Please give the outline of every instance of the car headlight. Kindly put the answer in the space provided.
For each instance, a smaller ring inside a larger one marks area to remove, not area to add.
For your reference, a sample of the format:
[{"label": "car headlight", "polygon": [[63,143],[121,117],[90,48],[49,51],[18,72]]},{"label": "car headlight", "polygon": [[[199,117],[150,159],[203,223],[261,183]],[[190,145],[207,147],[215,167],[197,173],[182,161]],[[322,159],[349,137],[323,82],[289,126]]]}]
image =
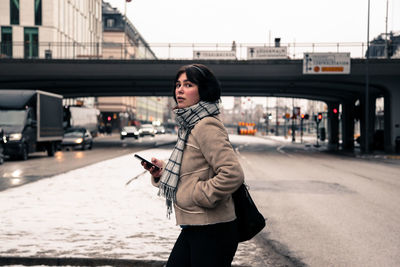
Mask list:
[{"label": "car headlight", "polygon": [[17,141],[21,140],[22,136],[22,134],[20,133],[13,133],[9,135],[9,140],[12,141]]},{"label": "car headlight", "polygon": [[122,130],[121,135],[127,135],[127,132],[123,131]]},{"label": "car headlight", "polygon": [[75,141],[75,143],[79,144],[83,142],[83,138],[77,138]]}]

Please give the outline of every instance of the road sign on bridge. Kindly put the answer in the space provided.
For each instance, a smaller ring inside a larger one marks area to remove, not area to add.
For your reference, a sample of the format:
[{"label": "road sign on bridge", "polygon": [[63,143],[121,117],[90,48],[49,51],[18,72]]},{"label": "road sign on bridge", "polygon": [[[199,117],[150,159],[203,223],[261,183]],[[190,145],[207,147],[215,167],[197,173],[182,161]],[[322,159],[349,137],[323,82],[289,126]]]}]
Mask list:
[{"label": "road sign on bridge", "polygon": [[350,53],[304,53],[303,64],[303,74],[350,74]]},{"label": "road sign on bridge", "polygon": [[258,47],[248,47],[247,50],[247,58],[248,60],[257,59],[286,59],[288,58],[287,53],[287,47],[274,47],[260,46]]},{"label": "road sign on bridge", "polygon": [[193,51],[193,59],[217,59],[215,60],[222,59],[231,59],[235,60],[236,58],[236,51]]}]

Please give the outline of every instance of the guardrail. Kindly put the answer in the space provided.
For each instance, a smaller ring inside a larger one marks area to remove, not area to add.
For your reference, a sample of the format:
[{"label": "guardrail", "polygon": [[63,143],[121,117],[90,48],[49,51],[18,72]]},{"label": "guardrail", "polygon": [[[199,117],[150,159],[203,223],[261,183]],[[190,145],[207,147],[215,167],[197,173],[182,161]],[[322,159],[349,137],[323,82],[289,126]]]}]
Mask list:
[{"label": "guardrail", "polygon": [[[208,59],[213,56],[217,59],[228,59],[239,60],[262,59],[260,58],[250,58],[251,49],[265,50],[269,51],[266,59],[272,59],[276,58],[285,59],[302,59],[304,54],[308,52],[331,52],[336,53],[343,52],[350,53],[351,58],[366,58],[367,44],[362,42],[320,43],[290,43],[282,44],[278,47],[269,44],[257,43],[228,44],[224,43],[156,43],[144,45],[135,45],[111,42],[93,43],[84,43],[70,42],[66,43],[54,42],[40,42],[36,43],[22,42],[0,42],[0,58],[36,58],[59,59],[101,59],[105,60],[112,59],[122,60],[145,59]],[[370,44],[370,58],[400,58],[400,43],[394,43],[387,44]],[[389,56],[385,56],[387,51]]]}]

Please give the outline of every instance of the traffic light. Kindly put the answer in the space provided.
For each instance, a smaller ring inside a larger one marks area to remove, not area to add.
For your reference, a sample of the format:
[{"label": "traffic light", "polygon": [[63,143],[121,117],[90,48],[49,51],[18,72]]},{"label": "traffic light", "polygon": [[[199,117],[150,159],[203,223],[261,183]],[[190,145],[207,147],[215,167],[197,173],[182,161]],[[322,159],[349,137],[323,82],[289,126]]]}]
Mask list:
[{"label": "traffic light", "polygon": [[338,113],[338,109],[337,108],[333,108],[332,112],[333,112],[334,115],[337,115]]},{"label": "traffic light", "polygon": [[322,119],[323,118],[322,113],[318,113],[317,118],[317,119],[318,124]]},{"label": "traffic light", "polygon": [[307,120],[309,119],[309,114],[301,114],[301,119],[304,120],[302,119]]},{"label": "traffic light", "polygon": [[111,116],[108,116],[107,119],[107,121],[111,121]]}]

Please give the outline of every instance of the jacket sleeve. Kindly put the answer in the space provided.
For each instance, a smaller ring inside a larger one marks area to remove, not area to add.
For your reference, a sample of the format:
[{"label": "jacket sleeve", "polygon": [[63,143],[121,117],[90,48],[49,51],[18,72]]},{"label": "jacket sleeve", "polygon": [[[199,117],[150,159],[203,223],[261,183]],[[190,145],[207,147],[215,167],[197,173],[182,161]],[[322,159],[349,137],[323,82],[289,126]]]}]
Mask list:
[{"label": "jacket sleeve", "polygon": [[213,117],[207,117],[200,121],[192,131],[193,136],[198,144],[200,149],[206,160],[213,170],[215,176],[205,181],[199,181],[196,185],[193,192],[192,198],[195,204],[207,208],[213,208],[217,205],[219,201],[228,197],[244,182],[244,174],[236,154],[233,149],[229,140],[228,135],[221,121]]},{"label": "jacket sleeve", "polygon": [[160,178],[165,169],[166,163],[165,161],[161,160],[162,162],[162,171],[160,175],[160,177],[153,177],[155,176],[151,175],[151,182],[153,186],[158,187],[159,187],[160,182]]}]

